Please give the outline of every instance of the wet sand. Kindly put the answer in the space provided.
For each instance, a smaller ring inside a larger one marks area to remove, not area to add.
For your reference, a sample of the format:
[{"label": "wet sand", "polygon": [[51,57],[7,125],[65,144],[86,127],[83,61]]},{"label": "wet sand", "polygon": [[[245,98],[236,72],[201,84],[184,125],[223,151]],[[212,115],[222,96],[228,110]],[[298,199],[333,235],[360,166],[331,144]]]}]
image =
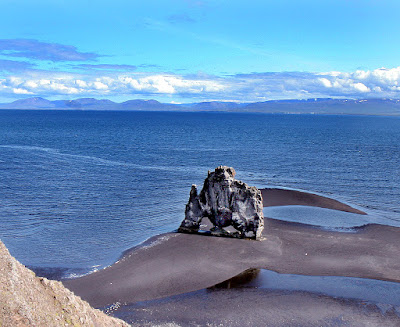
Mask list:
[{"label": "wet sand", "polygon": [[[398,257],[400,250],[400,228],[378,225],[369,225],[358,229],[353,233],[331,232],[296,223],[292,223],[266,218],[262,241],[255,241],[214,237],[191,234],[169,233],[153,237],[143,244],[125,253],[121,260],[107,268],[84,277],[64,281],[64,285],[96,307],[102,307],[115,303],[130,303],[167,297],[204,289],[227,280],[250,268],[261,268],[283,273],[309,275],[358,277],[400,282],[400,263]],[[264,205],[302,204],[307,203],[316,206],[347,211],[358,210],[332,199],[297,191],[271,189],[263,194],[267,200],[267,193],[274,194],[276,199]],[[285,203],[285,198],[291,200]]]}]

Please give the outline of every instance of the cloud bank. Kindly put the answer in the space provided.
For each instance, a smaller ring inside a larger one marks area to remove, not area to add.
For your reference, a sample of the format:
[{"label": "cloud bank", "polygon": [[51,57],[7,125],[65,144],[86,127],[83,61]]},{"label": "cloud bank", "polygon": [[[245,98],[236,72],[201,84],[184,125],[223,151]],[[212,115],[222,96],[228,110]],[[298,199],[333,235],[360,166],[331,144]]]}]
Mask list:
[{"label": "cloud bank", "polygon": [[[161,68],[157,65],[104,63],[99,62],[100,55],[92,52],[82,52],[73,46],[28,39],[0,39],[0,98],[17,98],[21,95],[27,95],[49,97],[61,97],[67,95],[74,97],[93,96],[115,98],[154,97],[158,99],[198,101],[221,100],[251,102],[279,99],[301,99],[323,97],[378,98],[386,97],[400,98],[400,67],[387,69],[383,68],[372,70],[359,70],[352,72],[261,72],[221,76],[201,74],[188,75],[173,73],[160,72]],[[175,21],[190,22],[189,15],[176,15],[169,18]],[[49,61],[53,61],[52,72],[41,69]],[[159,72],[142,72],[151,69]]]},{"label": "cloud bank", "polygon": [[70,94],[83,96],[88,95],[110,96],[123,95],[171,95],[173,94],[186,95],[216,94],[224,89],[223,85],[217,81],[202,79],[186,79],[181,76],[162,74],[157,75],[139,76],[120,75],[113,77],[107,76],[92,78],[93,77],[83,76],[77,78],[72,75],[37,77],[26,78],[18,76],[11,76],[4,79],[0,80],[0,92],[5,93],[40,95],[46,96]]},{"label": "cloud bank", "polygon": [[[197,100],[263,101],[273,99],[327,97],[371,98],[382,97],[400,98],[400,67],[390,69],[382,68],[370,71],[358,70],[354,72],[330,72],[320,73],[298,72],[263,73],[242,74],[225,76],[205,75],[183,75],[167,73],[120,72],[126,68],[133,69],[137,67],[128,65],[99,65],[85,67],[97,70],[99,74],[85,74],[75,75],[71,73],[56,73],[12,74],[0,80],[0,95],[26,94],[47,97],[63,95],[113,97],[122,95],[132,97],[149,96],[186,98],[190,101]],[[0,61],[0,68],[5,65],[10,71],[14,64],[6,61]],[[103,69],[108,70],[116,70],[113,74],[101,75]],[[27,68],[25,63],[21,63],[22,68]]]}]

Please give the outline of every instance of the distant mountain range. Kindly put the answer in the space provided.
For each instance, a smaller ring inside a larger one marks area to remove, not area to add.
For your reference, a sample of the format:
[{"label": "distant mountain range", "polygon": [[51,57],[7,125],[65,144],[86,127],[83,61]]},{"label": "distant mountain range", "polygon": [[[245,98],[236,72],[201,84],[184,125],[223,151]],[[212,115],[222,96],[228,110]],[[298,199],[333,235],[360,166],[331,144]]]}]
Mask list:
[{"label": "distant mountain range", "polygon": [[249,112],[272,113],[301,114],[346,114],[379,115],[393,115],[400,116],[400,100],[394,99],[365,99],[361,100],[347,99],[319,98],[303,100],[274,100],[262,102],[246,103],[216,101],[184,104],[173,104],[161,103],[155,100],[144,100],[136,99],[118,103],[105,99],[98,100],[93,98],[82,98],[74,100],[60,100],[52,101],[39,97],[34,97],[15,101],[10,103],[0,104],[0,109],[18,109],[41,110],[108,110],[131,111],[207,111],[230,112]]}]

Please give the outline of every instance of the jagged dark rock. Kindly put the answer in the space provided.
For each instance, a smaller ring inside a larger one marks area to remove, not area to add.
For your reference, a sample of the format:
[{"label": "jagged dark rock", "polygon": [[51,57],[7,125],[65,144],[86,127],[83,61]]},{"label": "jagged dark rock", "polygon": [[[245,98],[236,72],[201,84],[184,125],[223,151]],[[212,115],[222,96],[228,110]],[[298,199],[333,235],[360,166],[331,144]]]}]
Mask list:
[{"label": "jagged dark rock", "polygon": [[196,184],[192,186],[189,199],[185,212],[185,218],[182,222],[178,230],[179,232],[198,233],[207,233],[218,236],[224,236],[242,238],[259,239],[264,226],[263,205],[261,192],[256,187],[252,187],[234,178],[236,173],[233,168],[225,166],[218,166],[214,172],[208,172],[208,176],[204,182],[203,188],[198,195]]}]

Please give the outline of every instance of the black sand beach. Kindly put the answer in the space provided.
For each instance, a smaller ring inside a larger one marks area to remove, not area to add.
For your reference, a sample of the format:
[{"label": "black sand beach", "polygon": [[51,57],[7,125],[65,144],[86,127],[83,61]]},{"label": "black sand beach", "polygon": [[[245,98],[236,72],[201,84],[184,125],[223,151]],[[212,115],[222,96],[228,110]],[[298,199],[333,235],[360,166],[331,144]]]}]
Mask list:
[{"label": "black sand beach", "polygon": [[[247,290],[233,289],[208,292],[200,291],[230,279],[248,269],[266,269],[285,274],[361,277],[387,281],[400,282],[400,264],[398,257],[400,250],[400,228],[380,225],[368,225],[347,233],[322,230],[311,226],[266,218],[262,241],[255,241],[213,237],[191,234],[169,233],[153,237],[143,244],[126,252],[120,260],[108,268],[83,277],[64,281],[64,285],[95,307],[105,307],[116,303],[132,305],[119,308],[118,316],[132,322],[142,319],[143,326],[150,321],[176,322],[187,326],[189,320],[198,324],[217,323],[220,316],[233,318],[221,324],[234,326],[245,325],[265,325],[265,320],[276,326],[312,326],[317,325],[336,326],[349,325],[376,325],[395,326],[400,323],[399,317],[393,312],[384,314],[376,307],[358,302],[309,293],[262,290]],[[296,191],[273,189],[263,189],[264,206],[279,205],[310,205],[356,213],[365,213],[335,200],[312,194]],[[133,308],[138,301],[146,301],[152,309],[146,314]],[[204,307],[202,313],[193,314],[194,307]],[[165,312],[171,312],[173,304],[175,314],[167,316]],[[252,315],[251,319],[243,319]]]}]

